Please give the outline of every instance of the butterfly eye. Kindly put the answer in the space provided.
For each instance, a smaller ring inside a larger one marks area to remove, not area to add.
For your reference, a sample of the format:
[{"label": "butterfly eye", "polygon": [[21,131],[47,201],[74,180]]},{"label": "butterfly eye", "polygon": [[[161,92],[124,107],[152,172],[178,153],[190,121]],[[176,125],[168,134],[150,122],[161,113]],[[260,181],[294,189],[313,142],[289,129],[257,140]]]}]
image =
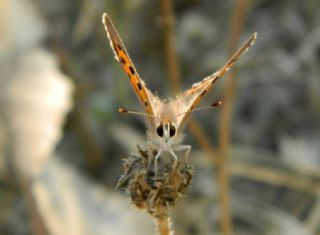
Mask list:
[{"label": "butterfly eye", "polygon": [[175,126],[170,123],[169,130],[170,137],[173,137],[175,135],[176,131],[176,130]]},{"label": "butterfly eye", "polygon": [[158,136],[163,137],[163,124],[162,123],[157,127],[156,131],[158,135]]}]

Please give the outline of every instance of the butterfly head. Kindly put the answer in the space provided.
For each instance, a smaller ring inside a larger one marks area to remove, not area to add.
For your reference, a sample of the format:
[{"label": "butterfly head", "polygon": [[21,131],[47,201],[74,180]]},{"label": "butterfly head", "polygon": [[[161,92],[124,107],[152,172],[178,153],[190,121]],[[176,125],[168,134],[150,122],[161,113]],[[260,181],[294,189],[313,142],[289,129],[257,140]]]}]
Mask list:
[{"label": "butterfly head", "polygon": [[174,124],[168,119],[163,119],[159,124],[156,129],[156,132],[158,136],[165,140],[165,142],[168,142],[169,139],[174,137],[176,134],[176,128]]}]

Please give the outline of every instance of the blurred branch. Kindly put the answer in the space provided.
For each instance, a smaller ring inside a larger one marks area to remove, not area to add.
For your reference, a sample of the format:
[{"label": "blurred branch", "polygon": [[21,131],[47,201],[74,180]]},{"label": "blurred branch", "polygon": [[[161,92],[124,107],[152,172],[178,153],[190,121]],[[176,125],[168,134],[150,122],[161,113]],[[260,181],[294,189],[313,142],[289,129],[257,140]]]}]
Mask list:
[{"label": "blurred branch", "polygon": [[[161,0],[162,11],[163,15],[163,20],[165,28],[164,32],[165,36],[166,58],[169,76],[169,80],[171,81],[171,85],[176,93],[180,91],[180,78],[179,65],[178,59],[176,53],[174,39],[174,16],[172,4],[171,0]],[[189,123],[189,127],[192,134],[195,138],[201,147],[211,156],[214,163],[217,164],[217,158],[213,158],[216,156],[216,152],[209,142],[209,138],[206,136],[205,132],[194,118],[190,117]]]},{"label": "blurred branch", "polygon": [[313,194],[320,197],[320,183],[315,180],[312,180],[308,177],[300,175],[289,173],[279,169],[269,169],[266,167],[259,166],[254,164],[240,163],[232,164],[228,165],[228,170],[232,176],[242,177],[251,179],[257,181],[259,181],[273,185],[286,187],[288,188]]},{"label": "blurred branch", "polygon": [[[315,234],[316,234],[316,231],[320,223],[320,195],[316,201],[315,200],[315,205],[313,207],[311,212],[308,216],[305,222],[307,228]],[[319,193],[318,196],[320,194],[320,190],[319,189]],[[318,188],[320,188],[319,186]]]},{"label": "blurred branch", "polygon": [[193,135],[196,139],[201,148],[208,153],[215,166],[218,165],[218,161],[219,159],[215,156],[217,156],[216,151],[211,145],[209,141],[209,139],[203,129],[195,118],[191,117],[190,116],[189,127]]},{"label": "blurred branch", "polygon": [[[229,186],[229,178],[227,169],[229,149],[230,143],[230,128],[231,118],[235,95],[236,83],[233,78],[235,75],[235,70],[232,70],[227,79],[227,84],[224,91],[224,104],[221,111],[219,124],[219,141],[220,153],[219,157],[218,180],[220,188],[219,193],[220,208],[221,216],[221,230],[224,235],[228,235],[232,233],[232,227],[230,211]],[[229,55],[232,55],[238,44],[240,35],[241,34],[244,18],[248,3],[247,0],[236,0],[235,10],[231,24],[231,32],[229,42]]]},{"label": "blurred branch", "polygon": [[172,87],[175,92],[179,92],[180,90],[180,74],[179,70],[178,61],[175,48],[174,31],[174,16],[172,4],[171,0],[161,0],[161,4],[163,16],[164,32],[164,33],[166,56],[167,65],[169,78],[171,82]]},{"label": "blurred branch", "polygon": [[88,38],[94,29],[94,25],[96,22],[96,16],[100,14],[99,7],[99,5],[97,1],[88,0],[84,0],[81,7],[76,21],[73,28],[72,35],[72,39],[73,45],[79,45],[88,39]]}]

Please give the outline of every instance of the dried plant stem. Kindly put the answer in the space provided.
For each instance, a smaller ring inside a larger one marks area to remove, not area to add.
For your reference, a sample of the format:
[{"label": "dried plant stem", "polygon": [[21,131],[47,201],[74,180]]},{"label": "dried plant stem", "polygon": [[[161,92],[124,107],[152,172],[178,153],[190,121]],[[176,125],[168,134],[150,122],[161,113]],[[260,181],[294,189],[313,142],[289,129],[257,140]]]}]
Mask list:
[{"label": "dried plant stem", "polygon": [[[163,16],[165,40],[165,47],[166,57],[169,79],[171,83],[171,86],[175,92],[180,92],[180,75],[179,64],[178,59],[176,54],[174,38],[174,16],[172,4],[172,0],[161,0],[161,4]],[[191,118],[189,122],[189,127],[192,134],[195,138],[199,144],[212,158],[214,163],[217,164],[216,151],[211,146],[208,140],[209,139],[206,135],[204,130],[199,126],[195,119]]]},{"label": "dried plant stem", "polygon": [[[224,103],[224,107],[220,115],[220,123],[219,127],[220,131],[220,149],[218,171],[218,180],[220,189],[219,192],[219,200],[221,216],[221,230],[224,235],[228,235],[232,233],[232,228],[230,211],[229,187],[229,177],[227,168],[228,160],[228,155],[230,136],[230,124],[231,112],[233,105],[234,83],[229,82],[227,88],[230,88],[225,90]],[[227,79],[229,81],[233,78],[231,76]],[[231,74],[234,75],[234,72]]]},{"label": "dried plant stem", "polygon": [[218,161],[220,159],[215,156],[217,156],[216,151],[210,144],[209,139],[206,135],[205,132],[194,118],[190,117],[189,127],[193,135],[196,139],[201,148],[209,154],[212,160],[214,165],[218,165]]},{"label": "dried plant stem", "polygon": [[315,203],[311,212],[308,216],[305,222],[305,224],[309,231],[311,231],[315,233],[316,234],[317,229],[319,225],[320,219],[320,198],[318,198]]},{"label": "dried plant stem", "polygon": [[[180,92],[180,73],[178,64],[178,60],[176,54],[174,36],[174,16],[172,4],[171,0],[161,0],[161,5],[163,17],[164,29],[164,37],[165,43],[166,59],[169,78],[171,82],[171,86],[175,92]],[[172,229],[170,227],[171,225],[169,216],[164,218],[157,218],[156,221],[157,226],[159,235],[173,235],[173,231],[169,231]]]},{"label": "dried plant stem", "polygon": [[171,228],[171,222],[169,217],[164,217],[166,218],[157,218],[156,220],[157,230],[159,235],[173,235],[173,232]]},{"label": "dried plant stem", "polygon": [[320,197],[320,183],[307,176],[303,176],[302,174],[295,174],[284,171],[280,169],[274,169],[263,166],[263,167],[257,165],[245,163],[237,163],[235,164],[231,164],[227,167],[231,175],[236,177],[240,177],[256,181],[258,181],[277,186],[282,186],[296,190],[312,194],[316,196]]},{"label": "dried plant stem", "polygon": [[180,90],[180,75],[178,63],[174,43],[175,43],[174,38],[174,20],[173,9],[171,0],[161,0],[161,4],[163,16],[165,42],[166,58],[168,70],[168,74],[171,82],[171,85],[175,92],[179,92]]},{"label": "dried plant stem", "polygon": [[[221,230],[224,235],[228,235],[232,233],[232,227],[230,211],[229,186],[229,177],[227,168],[228,160],[228,155],[230,143],[230,131],[231,115],[233,107],[236,87],[235,79],[231,79],[235,76],[235,69],[230,74],[228,78],[226,87],[224,91],[224,104],[222,107],[221,115],[220,116],[219,135],[220,148],[218,174],[218,179],[220,188],[219,193],[219,200],[221,215]],[[238,43],[240,34],[241,32],[246,9],[247,7],[247,0],[237,0],[236,3],[234,16],[232,20],[231,33],[230,37],[229,50],[229,54],[233,53]]]}]

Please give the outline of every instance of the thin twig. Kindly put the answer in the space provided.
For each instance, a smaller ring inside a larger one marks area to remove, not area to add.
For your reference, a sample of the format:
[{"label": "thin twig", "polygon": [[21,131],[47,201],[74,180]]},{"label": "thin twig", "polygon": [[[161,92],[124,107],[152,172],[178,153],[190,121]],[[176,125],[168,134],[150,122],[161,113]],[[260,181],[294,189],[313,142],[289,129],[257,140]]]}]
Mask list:
[{"label": "thin twig", "polygon": [[[226,87],[224,91],[224,104],[222,108],[220,116],[219,135],[220,152],[219,157],[218,179],[220,188],[219,193],[220,208],[221,214],[221,230],[224,235],[230,235],[232,232],[232,228],[229,197],[229,177],[227,169],[228,159],[228,155],[230,143],[230,129],[231,117],[234,101],[236,86],[235,80],[231,78],[235,77],[235,70],[233,70],[227,79],[227,83]],[[229,54],[231,55],[234,51],[238,43],[241,31],[242,31],[243,21],[245,14],[247,6],[247,0],[237,0],[236,3],[234,16],[231,23],[231,31],[229,47]]]},{"label": "thin twig", "polygon": [[175,44],[174,35],[174,23],[175,25],[174,18],[173,9],[171,0],[161,0],[162,11],[163,15],[164,33],[165,41],[166,59],[167,63],[168,73],[171,83],[171,86],[175,92],[179,92],[180,90],[180,75],[177,57],[174,42]]},{"label": "thin twig", "polygon": [[320,199],[319,197],[316,201],[314,206],[313,207],[311,212],[308,216],[305,222],[305,224],[309,231],[313,231],[311,232],[315,233],[320,223]]},{"label": "thin twig", "polygon": [[[169,78],[171,82],[171,86],[175,92],[179,93],[180,89],[180,75],[177,56],[176,55],[174,36],[174,19],[173,8],[171,0],[161,0],[161,4],[163,17],[164,31],[164,35],[166,55],[166,59],[168,71]],[[156,221],[157,226],[159,235],[173,235],[173,231],[170,232],[171,228],[169,227],[171,226],[170,221],[170,216],[165,218],[157,218]]]},{"label": "thin twig", "polygon": [[210,157],[213,162],[214,166],[217,166],[218,164],[219,158],[215,157],[217,156],[216,150],[212,147],[206,134],[202,127],[200,126],[195,118],[191,117],[189,122],[188,125],[193,135],[202,149],[209,154]]},{"label": "thin twig", "polygon": [[268,167],[245,163],[237,163],[228,165],[228,172],[230,172],[230,175],[236,177],[241,177],[270,184],[273,185],[285,187],[300,191],[309,193],[320,197],[320,183],[315,180],[310,180],[310,177],[303,176],[299,174],[289,173],[284,171],[280,169],[272,169],[268,168]]},{"label": "thin twig", "polygon": [[[180,73],[179,64],[175,48],[174,33],[174,14],[171,0],[161,0],[161,3],[163,16],[165,40],[165,44],[166,58],[168,70],[168,77],[171,83],[171,86],[175,92],[180,92]],[[215,165],[217,163],[216,152],[209,142],[209,139],[205,132],[194,118],[190,118],[190,120],[188,124],[192,134],[195,138],[200,146],[211,156]]]}]

